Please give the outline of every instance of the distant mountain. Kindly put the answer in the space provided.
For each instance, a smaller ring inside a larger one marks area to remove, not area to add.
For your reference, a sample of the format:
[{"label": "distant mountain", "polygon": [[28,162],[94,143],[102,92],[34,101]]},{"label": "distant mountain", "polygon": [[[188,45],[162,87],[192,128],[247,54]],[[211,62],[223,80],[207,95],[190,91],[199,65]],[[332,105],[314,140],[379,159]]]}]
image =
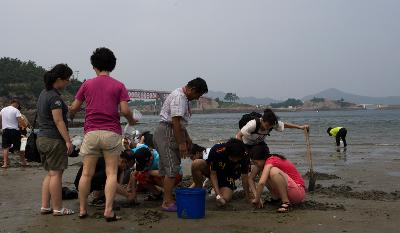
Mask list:
[{"label": "distant mountain", "polygon": [[335,100],[339,100],[342,98],[347,102],[351,102],[359,104],[400,104],[400,96],[377,97],[362,96],[348,93],[347,93],[334,88],[330,88],[315,94],[306,96],[301,99],[304,101],[309,100],[315,97],[324,98]]},{"label": "distant mountain", "polygon": [[[240,97],[239,101],[237,101],[241,103],[255,105],[260,104],[269,105],[267,104],[281,102],[280,100],[276,100],[271,98],[265,97],[266,98],[247,97]],[[206,95],[206,96],[214,99],[216,98],[218,98],[223,101],[226,94],[225,92],[217,91],[211,91],[211,89]]]},{"label": "distant mountain", "polygon": [[265,97],[265,98],[247,97],[240,97],[239,102],[247,104],[257,105],[258,104],[269,105],[270,103],[274,103],[283,102],[280,100],[276,100],[271,98]]}]

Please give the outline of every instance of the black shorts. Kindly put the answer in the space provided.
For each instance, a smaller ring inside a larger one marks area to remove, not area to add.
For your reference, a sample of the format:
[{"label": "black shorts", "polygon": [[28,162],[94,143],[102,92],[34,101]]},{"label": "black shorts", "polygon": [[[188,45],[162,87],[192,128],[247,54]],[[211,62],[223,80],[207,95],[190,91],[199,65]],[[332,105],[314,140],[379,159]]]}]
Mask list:
[{"label": "black shorts", "polygon": [[5,149],[10,148],[12,144],[13,148],[13,151],[18,151],[20,150],[21,142],[21,134],[19,130],[13,129],[5,129],[3,130],[2,139],[2,148]]},{"label": "black shorts", "polygon": [[218,179],[218,184],[219,188],[225,187],[229,188],[233,191],[237,189],[236,184],[235,186],[235,181],[236,179],[231,177],[223,176],[219,176]]}]

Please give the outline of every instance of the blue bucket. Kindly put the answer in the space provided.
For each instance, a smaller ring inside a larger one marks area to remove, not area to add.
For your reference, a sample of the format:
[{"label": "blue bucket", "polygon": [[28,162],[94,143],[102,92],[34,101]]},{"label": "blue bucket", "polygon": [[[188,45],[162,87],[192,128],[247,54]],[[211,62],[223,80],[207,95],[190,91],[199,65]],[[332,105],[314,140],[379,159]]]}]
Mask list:
[{"label": "blue bucket", "polygon": [[204,218],[205,216],[205,208],[206,190],[201,188],[177,188],[176,191],[177,214],[179,218],[195,219]]}]

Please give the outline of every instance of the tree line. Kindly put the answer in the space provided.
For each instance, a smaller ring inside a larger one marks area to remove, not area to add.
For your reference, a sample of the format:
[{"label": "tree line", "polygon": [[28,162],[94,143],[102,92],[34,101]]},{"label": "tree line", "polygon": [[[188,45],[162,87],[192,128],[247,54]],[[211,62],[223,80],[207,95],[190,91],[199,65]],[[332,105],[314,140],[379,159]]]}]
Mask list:
[{"label": "tree line", "polygon": [[[44,83],[43,79],[46,69],[38,65],[33,61],[22,61],[16,58],[2,57],[0,60],[0,97],[2,97],[3,101],[2,105],[6,105],[10,99],[17,98],[23,103],[24,107],[29,109],[36,107],[36,101],[40,93],[44,88]],[[73,77],[72,76],[70,84],[63,93],[66,97],[73,97],[79,88],[82,82]]]}]

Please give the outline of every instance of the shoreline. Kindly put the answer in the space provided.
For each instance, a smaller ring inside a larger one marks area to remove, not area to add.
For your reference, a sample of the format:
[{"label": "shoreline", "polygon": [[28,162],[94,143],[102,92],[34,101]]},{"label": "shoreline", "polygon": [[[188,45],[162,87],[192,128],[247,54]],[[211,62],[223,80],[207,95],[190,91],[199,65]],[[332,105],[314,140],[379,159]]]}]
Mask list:
[{"label": "shoreline", "polygon": [[[394,107],[386,107],[370,109],[358,108],[342,108],[336,109],[338,108],[324,109],[311,109],[295,108],[291,109],[287,108],[270,108],[275,112],[318,112],[341,111],[363,111],[361,110],[368,111],[374,111],[395,110],[400,109],[400,106],[396,106]],[[246,113],[255,111],[257,112],[261,112],[266,108],[251,107],[253,108],[229,108],[207,109],[200,110],[198,109],[192,109],[192,114],[210,114],[233,113]],[[35,109],[30,109],[22,111],[22,112],[28,119],[30,123],[33,123],[34,118],[36,113]],[[76,114],[75,119],[84,119],[85,114],[84,111],[81,111]],[[160,115],[152,111],[139,111],[144,115],[148,116],[153,115]],[[135,108],[134,106],[130,108]]]}]

